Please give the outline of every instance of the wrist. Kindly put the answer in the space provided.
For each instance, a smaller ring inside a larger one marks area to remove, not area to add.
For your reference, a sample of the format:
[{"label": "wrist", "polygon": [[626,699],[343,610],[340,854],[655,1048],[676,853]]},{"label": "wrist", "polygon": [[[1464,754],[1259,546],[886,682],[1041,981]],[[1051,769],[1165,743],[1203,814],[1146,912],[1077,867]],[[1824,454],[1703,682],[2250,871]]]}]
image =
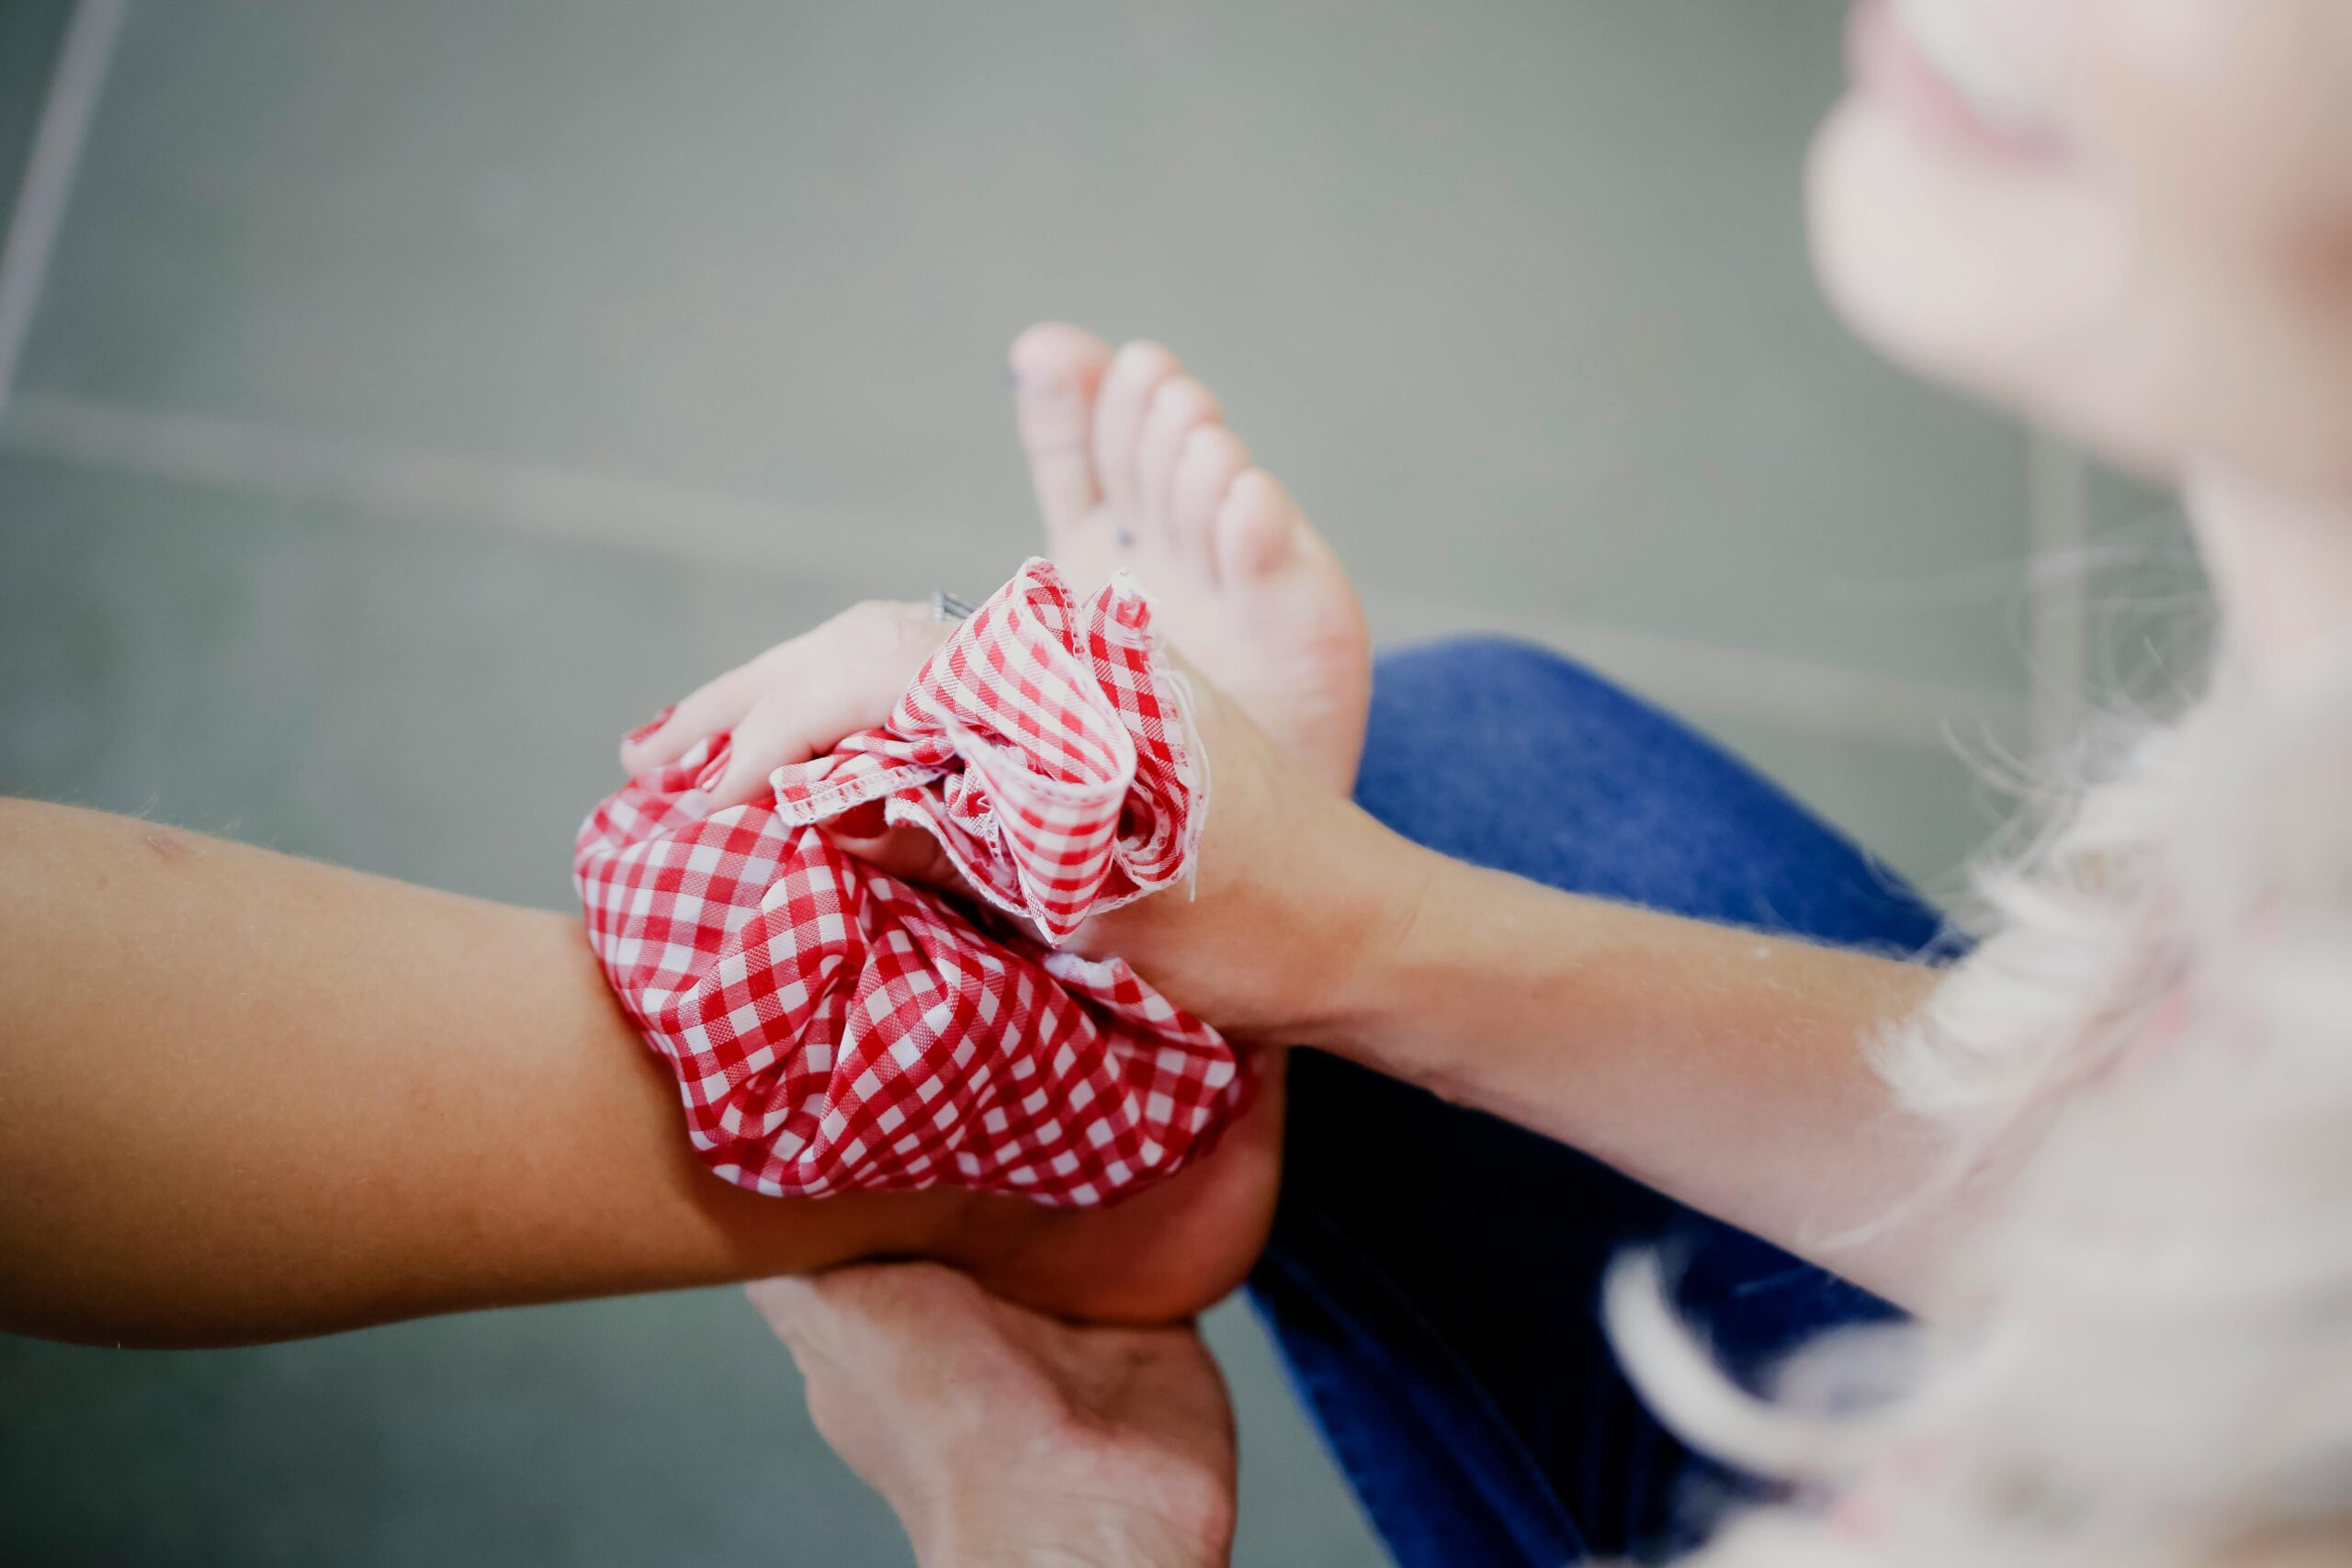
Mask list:
[{"label": "wrist", "polygon": [[1305,995],[1305,1013],[1289,1040],[1344,1056],[1362,1057],[1408,1019],[1411,988],[1401,978],[1421,965],[1420,953],[1431,933],[1444,930],[1453,881],[1464,866],[1399,836],[1351,805],[1344,839],[1329,863],[1346,869],[1321,889],[1323,909],[1302,917],[1329,933]]}]

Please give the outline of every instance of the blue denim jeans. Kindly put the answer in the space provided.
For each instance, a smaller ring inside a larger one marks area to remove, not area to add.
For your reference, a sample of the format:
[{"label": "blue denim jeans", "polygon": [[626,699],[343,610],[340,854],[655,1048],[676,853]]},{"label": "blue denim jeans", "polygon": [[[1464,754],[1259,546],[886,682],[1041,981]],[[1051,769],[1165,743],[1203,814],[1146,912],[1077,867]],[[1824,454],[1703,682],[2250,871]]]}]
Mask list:
[{"label": "blue denim jeans", "polygon": [[[1754,1488],[1690,1451],[1650,1417],[1619,1370],[1597,1319],[1598,1283],[1610,1258],[1633,1244],[1661,1243],[1681,1269],[1680,1303],[1735,1370],[1756,1370],[1824,1328],[1887,1314],[1883,1303],[1743,1232],[1690,1210],[1563,1145],[1329,1056],[1303,1051],[1294,1056],[1285,1179],[1272,1240],[1250,1288],[1305,1400],[1376,1529],[1402,1568],[1553,1568],[1589,1557],[1668,1558],[1700,1539],[1712,1515]],[[1378,664],[1359,802],[1396,831],[1444,853],[1563,888],[1692,917],[1895,954],[1927,953],[1940,938],[1939,912],[1777,787],[1674,719],[1556,655],[1513,643],[1474,639],[1391,655]]]}]

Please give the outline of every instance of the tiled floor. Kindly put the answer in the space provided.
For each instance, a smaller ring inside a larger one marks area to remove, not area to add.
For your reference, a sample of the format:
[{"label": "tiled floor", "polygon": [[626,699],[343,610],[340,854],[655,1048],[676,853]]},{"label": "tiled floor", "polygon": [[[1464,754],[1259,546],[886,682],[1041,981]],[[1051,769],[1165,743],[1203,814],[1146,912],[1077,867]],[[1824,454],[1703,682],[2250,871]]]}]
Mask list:
[{"label": "tiled floor", "polygon": [[[1227,396],[1234,423],[1295,486],[1374,590],[1492,614],[1586,621],[2006,696],[2017,675],[1989,569],[2016,569],[2025,528],[2017,435],[1883,367],[1831,325],[1807,276],[1796,199],[1804,139],[1838,78],[1836,0],[1760,8],[1723,0],[1577,0],[1441,21],[1418,5],[767,6],[755,1],[254,5],[135,3],[22,377],[24,392],[476,459],[628,476],[773,502],[799,523],[981,540],[956,566],[1000,565],[1024,516],[995,377],[1005,341],[1043,313],[1165,337]],[[1966,570],[1983,580],[1979,603],[1905,592]]]},{"label": "tiled floor", "polygon": [[[129,809],[470,893],[560,906],[571,826],[609,780],[611,738],[696,677],[857,596],[1001,579],[1033,536],[997,365],[1012,332],[1046,313],[1163,337],[1192,360],[1354,565],[1389,636],[1491,625],[1535,629],[1685,705],[1905,868],[1937,880],[1983,832],[1987,813],[1937,732],[2012,726],[2022,702],[2023,446],[2008,427],[1903,381],[1836,332],[1807,283],[1795,202],[1805,129],[1835,89],[1837,0],[1531,0],[1469,12],[1399,3],[867,5],[133,0],[0,435],[0,789]],[[0,1561],[36,1562],[896,1562],[904,1548],[807,1429],[783,1359],[725,1293],[486,1315],[261,1351],[141,1357],[0,1341]],[[1243,1314],[1212,1318],[1243,1410],[1246,1564],[1304,1568],[1376,1556]],[[0,5],[0,192],[12,191],[69,7],[61,0]]]}]

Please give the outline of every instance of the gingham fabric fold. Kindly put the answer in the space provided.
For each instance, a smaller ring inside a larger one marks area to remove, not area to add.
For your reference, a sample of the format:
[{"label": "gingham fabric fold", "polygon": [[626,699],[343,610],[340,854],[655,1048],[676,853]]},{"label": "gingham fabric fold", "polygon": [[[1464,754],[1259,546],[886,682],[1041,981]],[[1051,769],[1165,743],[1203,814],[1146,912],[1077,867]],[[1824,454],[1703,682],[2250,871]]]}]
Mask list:
[{"label": "gingham fabric fold", "polygon": [[[910,684],[885,727],[851,737],[828,756],[774,774],[772,800],[702,816],[694,782],[728,739],[714,736],[672,765],[638,777],[595,810],[580,831],[575,867],[591,942],[628,1013],[678,1077],[693,1145],[720,1177],[767,1194],[811,1194],[951,1184],[1065,1205],[1103,1204],[1171,1174],[1207,1151],[1251,1095],[1254,1076],[1214,1029],[1170,1006],[1118,958],[1091,961],[1055,947],[1090,917],[1185,880],[1196,857],[1205,803],[1200,762],[1186,737],[1182,691],[1153,640],[1148,599],[1125,575],[1080,602],[1048,561],[1034,560],[965,622]],[[837,849],[815,826],[876,802],[887,821],[927,830],[993,909],[893,879]]]}]

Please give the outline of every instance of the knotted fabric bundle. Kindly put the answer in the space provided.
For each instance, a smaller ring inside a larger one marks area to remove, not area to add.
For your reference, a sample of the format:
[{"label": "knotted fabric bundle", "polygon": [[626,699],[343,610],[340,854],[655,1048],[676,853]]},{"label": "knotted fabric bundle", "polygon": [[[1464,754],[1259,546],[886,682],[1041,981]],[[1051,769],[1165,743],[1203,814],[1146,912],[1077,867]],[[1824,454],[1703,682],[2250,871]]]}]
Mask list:
[{"label": "knotted fabric bundle", "polygon": [[[729,739],[715,735],[674,763],[638,777],[591,814],[577,840],[576,874],[592,944],[629,1015],[678,1077],[693,1145],[721,1178],[764,1193],[805,1195],[952,1184],[1064,1205],[1100,1205],[1167,1177],[1207,1152],[1250,1096],[1255,1078],[1216,1032],[1161,998],[1122,958],[1090,960],[1056,947],[1089,918],[1187,880],[1196,857],[1206,802],[1202,761],[1187,736],[1184,691],[1154,640],[1148,599],[1125,574],[1083,602],[1042,558],[988,600],[924,666],[883,727],[849,737],[831,755],[773,774],[773,799],[704,815],[694,781]],[[987,905],[945,896],[879,872],[832,844],[816,826],[876,802],[886,821],[928,831]]]}]

